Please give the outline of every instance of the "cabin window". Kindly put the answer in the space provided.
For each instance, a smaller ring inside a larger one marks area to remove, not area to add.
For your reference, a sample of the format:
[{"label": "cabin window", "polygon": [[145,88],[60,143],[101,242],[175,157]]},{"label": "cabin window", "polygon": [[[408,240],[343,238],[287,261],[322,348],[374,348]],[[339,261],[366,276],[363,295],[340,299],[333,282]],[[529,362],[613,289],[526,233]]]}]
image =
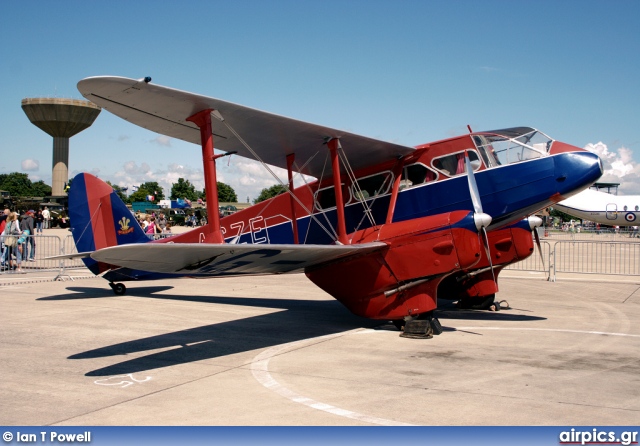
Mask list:
[{"label": "cabin window", "polygon": [[627,211],[628,209],[629,208],[625,205],[623,208],[624,211]]},{"label": "cabin window", "polygon": [[640,209],[640,208],[637,204],[635,207],[635,211],[639,211]]},{"label": "cabin window", "polygon": [[422,184],[428,183],[437,180],[438,174],[423,164],[419,163],[415,163],[404,167],[403,169],[402,178],[400,182],[400,190],[410,188]]},{"label": "cabin window", "polygon": [[510,164],[538,158],[545,156],[552,142],[548,137],[540,132],[534,131],[514,139],[510,139],[504,136],[498,135],[474,135],[473,139],[476,146],[481,153],[487,166],[494,166]]},{"label": "cabin window", "polygon": [[356,200],[361,201],[388,193],[389,190],[393,182],[393,177],[392,172],[389,171],[357,179],[357,183],[352,185],[352,193]]},{"label": "cabin window", "polygon": [[[336,201],[335,190],[333,186],[331,186],[318,190],[315,194],[314,202],[316,210],[324,210],[336,207]],[[343,200],[345,205],[351,201],[351,196],[348,188],[345,187],[344,182],[342,185]]]},{"label": "cabin window", "polygon": [[[465,172],[465,156],[464,151],[452,154],[446,155],[432,160],[432,166],[440,172],[448,176],[454,176],[466,173]],[[474,150],[467,150],[472,168],[475,171],[479,170],[481,166],[481,162],[476,151]]]}]

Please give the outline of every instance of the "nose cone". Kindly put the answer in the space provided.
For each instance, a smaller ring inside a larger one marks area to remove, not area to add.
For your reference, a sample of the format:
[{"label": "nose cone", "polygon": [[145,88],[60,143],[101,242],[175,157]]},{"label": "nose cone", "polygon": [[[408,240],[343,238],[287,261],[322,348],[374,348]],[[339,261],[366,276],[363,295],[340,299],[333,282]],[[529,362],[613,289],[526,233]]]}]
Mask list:
[{"label": "nose cone", "polygon": [[598,155],[580,148],[555,141],[549,154],[554,155],[555,175],[555,180],[557,183],[557,192],[561,196],[561,200],[573,195],[588,187],[600,178],[603,173],[603,169],[602,162]]}]

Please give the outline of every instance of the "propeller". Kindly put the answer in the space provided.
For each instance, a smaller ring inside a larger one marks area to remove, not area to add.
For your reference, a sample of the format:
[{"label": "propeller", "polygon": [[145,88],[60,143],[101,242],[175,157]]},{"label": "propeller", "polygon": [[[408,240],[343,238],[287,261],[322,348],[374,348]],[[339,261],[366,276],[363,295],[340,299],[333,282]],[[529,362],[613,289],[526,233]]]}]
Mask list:
[{"label": "propeller", "polygon": [[477,230],[482,236],[484,246],[491,270],[493,279],[495,283],[495,276],[493,268],[486,227],[490,225],[492,218],[491,216],[483,212],[479,191],[476,183],[473,169],[467,152],[465,149],[465,163],[470,194],[474,210],[474,220]]},{"label": "propeller", "polygon": [[541,226],[543,222],[541,218],[536,216],[531,216],[527,218],[531,229],[533,233],[534,237],[541,259],[543,267],[543,269],[545,264],[544,257],[542,252],[540,239],[539,234],[537,228]]}]

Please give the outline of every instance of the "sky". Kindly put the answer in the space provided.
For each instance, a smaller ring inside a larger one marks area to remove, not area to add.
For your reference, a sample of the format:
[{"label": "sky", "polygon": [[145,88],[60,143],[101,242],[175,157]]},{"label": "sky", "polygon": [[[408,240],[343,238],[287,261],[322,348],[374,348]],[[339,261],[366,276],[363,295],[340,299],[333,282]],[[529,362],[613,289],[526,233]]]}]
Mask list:
[{"label": "sky", "polygon": [[[0,5],[0,173],[23,172],[32,180],[51,184],[52,138],[30,123],[20,106],[22,98],[51,97],[83,99],[75,86],[82,78],[108,74],[133,78],[152,77],[152,82],[375,138],[413,146],[466,133],[468,124],[475,131],[521,126],[535,127],[557,140],[598,152],[605,163],[606,172],[600,181],[621,182],[619,194],[640,194],[640,0],[577,1],[349,0],[119,1],[4,1]],[[142,129],[103,110],[92,126],[70,139],[69,177],[87,171],[128,189],[147,181],[157,181],[169,196],[171,184],[184,177],[201,190],[204,186],[201,147]],[[232,186],[241,202],[257,197],[261,189],[277,183],[264,168],[254,161],[234,156],[218,161],[218,179]]]}]

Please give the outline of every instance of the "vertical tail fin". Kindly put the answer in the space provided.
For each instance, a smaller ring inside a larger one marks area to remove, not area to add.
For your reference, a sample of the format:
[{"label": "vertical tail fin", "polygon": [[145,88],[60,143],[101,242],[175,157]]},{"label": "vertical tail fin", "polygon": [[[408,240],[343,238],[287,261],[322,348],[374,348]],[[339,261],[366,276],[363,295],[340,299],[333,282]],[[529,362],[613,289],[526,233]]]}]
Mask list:
[{"label": "vertical tail fin", "polygon": [[[87,252],[117,245],[133,243],[144,243],[150,241],[146,236],[130,211],[110,186],[93,175],[86,173],[80,173],[73,179],[69,194],[69,215],[71,223],[71,229],[78,252]],[[88,258],[84,260],[87,267],[95,274],[103,273],[103,266],[94,260]]]}]

